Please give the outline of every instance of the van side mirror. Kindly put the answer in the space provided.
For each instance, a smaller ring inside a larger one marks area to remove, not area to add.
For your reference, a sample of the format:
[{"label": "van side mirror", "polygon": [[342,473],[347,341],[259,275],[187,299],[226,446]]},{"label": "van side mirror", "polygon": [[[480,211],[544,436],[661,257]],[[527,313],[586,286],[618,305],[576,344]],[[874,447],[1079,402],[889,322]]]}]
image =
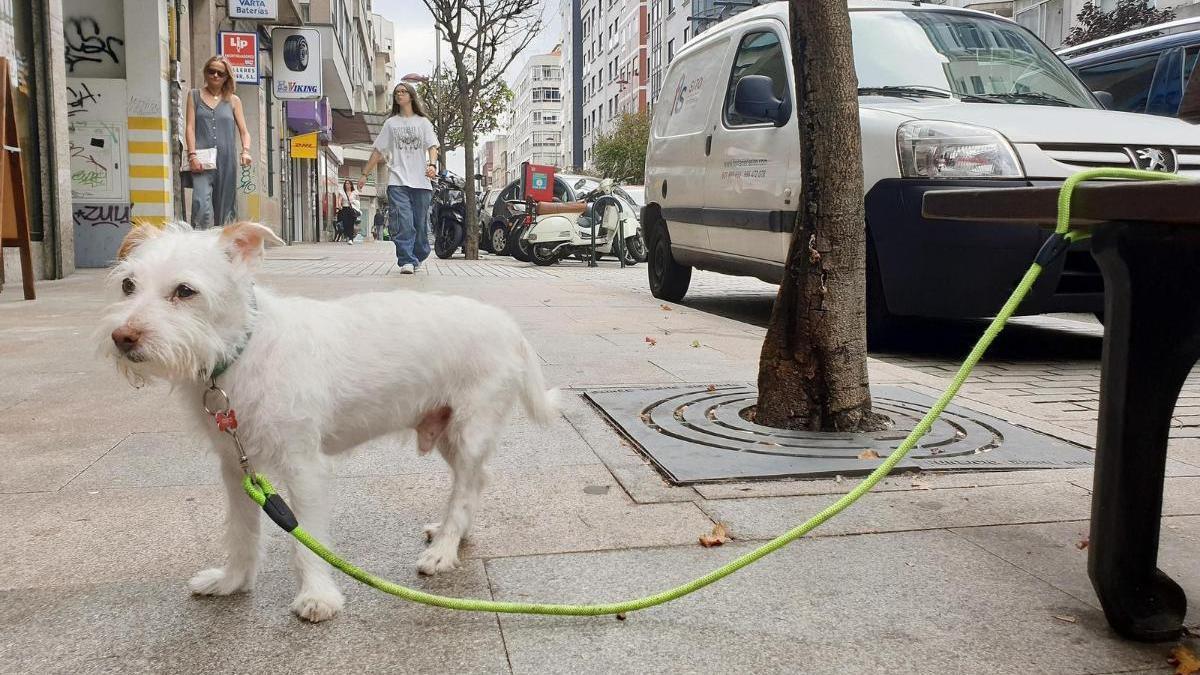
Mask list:
[{"label": "van side mirror", "polygon": [[734,107],[735,112],[750,120],[773,123],[777,126],[784,126],[791,115],[790,104],[786,101],[782,101],[774,96],[772,80],[768,76],[758,75],[748,75],[741,78],[736,85]]},{"label": "van side mirror", "polygon": [[1107,91],[1093,91],[1092,93],[1105,110],[1112,110],[1115,103],[1114,95]]}]

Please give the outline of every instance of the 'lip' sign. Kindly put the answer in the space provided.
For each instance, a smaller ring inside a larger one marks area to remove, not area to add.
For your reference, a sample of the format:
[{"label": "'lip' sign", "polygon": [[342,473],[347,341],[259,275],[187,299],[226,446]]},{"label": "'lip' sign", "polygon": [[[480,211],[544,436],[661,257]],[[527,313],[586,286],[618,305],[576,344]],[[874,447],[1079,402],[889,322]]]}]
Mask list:
[{"label": "'lip' sign", "polygon": [[220,52],[231,64],[235,82],[242,83],[259,84],[258,53],[258,37],[256,33],[242,32],[221,32],[220,37]]}]

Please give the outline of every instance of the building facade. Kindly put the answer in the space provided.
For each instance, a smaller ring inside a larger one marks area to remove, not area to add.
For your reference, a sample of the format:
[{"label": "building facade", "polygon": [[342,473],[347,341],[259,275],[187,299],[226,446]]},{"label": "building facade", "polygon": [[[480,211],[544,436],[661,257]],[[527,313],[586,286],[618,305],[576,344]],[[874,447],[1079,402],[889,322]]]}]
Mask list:
[{"label": "building facade", "polygon": [[519,165],[523,162],[556,166],[563,166],[562,139],[563,101],[562,96],[563,69],[560,48],[555,48],[551,53],[531,56],[521,70],[514,88],[511,125],[508,131],[507,142],[511,165]]},{"label": "building facade", "polygon": [[[275,16],[251,19],[232,17],[240,0],[0,0],[0,55],[11,63],[37,278],[63,278],[79,267],[103,267],[111,264],[121,240],[134,223],[158,224],[190,217],[190,192],[181,179],[180,166],[186,153],[184,118],[192,91],[203,84],[202,65],[213,55],[228,52],[233,37],[248,48],[240,54],[248,70],[237,86],[251,140],[252,165],[240,170],[237,189],[238,216],[268,224],[287,241],[317,241],[327,238],[346,155],[335,132],[335,121],[343,122],[349,136],[370,137],[370,123],[363,114],[380,106],[379,96],[395,75],[389,55],[377,70],[376,60],[392,52],[392,29],[372,16],[369,0],[274,0]],[[272,26],[307,26],[317,29],[321,38],[323,99],[284,102],[272,95],[271,34]],[[293,158],[290,151],[295,136],[314,132],[319,136],[317,159]],[[15,271],[15,249],[4,249],[7,271]]]}]

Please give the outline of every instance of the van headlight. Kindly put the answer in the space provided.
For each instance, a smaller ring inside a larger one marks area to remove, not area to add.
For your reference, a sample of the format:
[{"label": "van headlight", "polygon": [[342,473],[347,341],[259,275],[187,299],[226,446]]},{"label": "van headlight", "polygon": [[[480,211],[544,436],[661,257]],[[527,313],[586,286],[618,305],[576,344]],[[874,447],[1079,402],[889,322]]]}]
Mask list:
[{"label": "van headlight", "polygon": [[1024,178],[1024,173],[1014,148],[999,132],[989,128],[942,121],[912,121],[903,124],[898,128],[897,137],[901,176],[907,178]]}]

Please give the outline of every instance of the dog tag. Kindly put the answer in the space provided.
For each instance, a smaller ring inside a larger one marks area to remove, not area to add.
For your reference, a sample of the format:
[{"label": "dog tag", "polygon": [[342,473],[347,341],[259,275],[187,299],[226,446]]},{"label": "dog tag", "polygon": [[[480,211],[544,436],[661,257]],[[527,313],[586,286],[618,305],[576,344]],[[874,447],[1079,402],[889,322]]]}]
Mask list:
[{"label": "dog tag", "polygon": [[230,409],[226,411],[217,412],[214,416],[219,430],[223,432],[227,432],[232,430],[236,430],[238,425],[234,409]]}]

